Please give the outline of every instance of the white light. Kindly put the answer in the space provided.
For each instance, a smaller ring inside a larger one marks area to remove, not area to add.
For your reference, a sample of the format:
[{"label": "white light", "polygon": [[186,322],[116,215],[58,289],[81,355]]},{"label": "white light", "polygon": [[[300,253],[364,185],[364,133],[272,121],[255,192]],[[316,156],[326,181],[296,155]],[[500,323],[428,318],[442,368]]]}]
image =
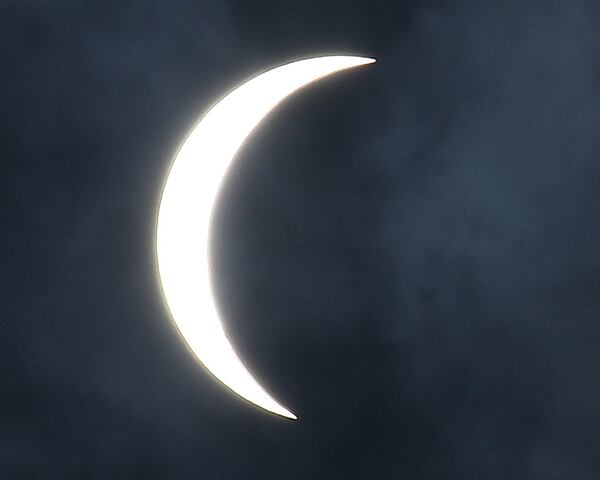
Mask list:
[{"label": "white light", "polygon": [[286,97],[300,88],[333,73],[376,61],[368,58],[341,56],[329,56],[300,61],[275,68],[248,81],[221,100],[206,114],[191,132],[181,148],[173,164],[163,191],[157,225],[157,255],[162,286],[171,314],[183,336],[199,360],[222,382],[245,399],[271,412],[293,419],[298,418],[270,396],[247,370],[233,349],[221,324],[211,288],[208,253],[209,228],[215,198],[232,159],[246,138],[267,114]]}]

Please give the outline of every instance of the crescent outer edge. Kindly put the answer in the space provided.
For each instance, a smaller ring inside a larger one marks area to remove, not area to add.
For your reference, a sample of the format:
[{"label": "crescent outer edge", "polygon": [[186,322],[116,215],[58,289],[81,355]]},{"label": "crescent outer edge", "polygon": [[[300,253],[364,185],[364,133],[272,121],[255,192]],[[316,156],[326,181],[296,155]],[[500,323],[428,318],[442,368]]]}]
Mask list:
[{"label": "crescent outer edge", "polygon": [[286,97],[301,88],[333,73],[374,62],[371,58],[345,56],[327,56],[298,61],[275,68],[255,77],[228,94],[211,109],[192,130],[179,151],[169,173],[162,195],[157,224],[157,255],[160,278],[165,298],[173,318],[182,335],[200,362],[222,382],[240,396],[266,410],[291,419],[298,418],[278,402],[256,381],[237,355],[229,341],[220,321],[210,282],[210,267],[208,255],[210,222],[215,199],[223,179],[232,160],[244,141],[267,114]]}]

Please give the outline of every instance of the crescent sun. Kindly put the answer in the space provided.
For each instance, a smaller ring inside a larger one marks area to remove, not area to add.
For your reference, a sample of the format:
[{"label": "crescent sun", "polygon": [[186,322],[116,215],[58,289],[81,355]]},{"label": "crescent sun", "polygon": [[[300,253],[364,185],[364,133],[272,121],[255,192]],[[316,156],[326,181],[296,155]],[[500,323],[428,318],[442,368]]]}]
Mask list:
[{"label": "crescent sun", "polygon": [[181,147],[171,167],[161,198],[157,225],[156,242],[158,266],[163,292],[171,314],[180,332],[195,355],[206,368],[223,383],[240,396],[266,410],[291,419],[297,418],[293,413],[277,401],[260,385],[246,368],[234,350],[220,321],[210,281],[209,244],[209,231],[215,199],[228,168],[238,149],[253,130],[272,109],[289,95],[301,88],[333,73],[374,62],[374,59],[352,56],[327,56],[303,60],[277,67],[253,78],[234,90],[212,107],[193,129]]}]

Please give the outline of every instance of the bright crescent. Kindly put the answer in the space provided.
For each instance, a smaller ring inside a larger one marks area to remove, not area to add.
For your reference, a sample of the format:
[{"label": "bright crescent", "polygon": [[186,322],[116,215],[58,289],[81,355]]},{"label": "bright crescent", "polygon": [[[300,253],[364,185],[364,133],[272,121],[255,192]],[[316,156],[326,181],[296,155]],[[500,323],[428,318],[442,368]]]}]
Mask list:
[{"label": "bright crescent", "polygon": [[265,116],[286,97],[304,86],[336,72],[375,62],[370,58],[346,56],[327,56],[299,61],[278,67],[259,75],[240,86],[222,99],[195,126],[181,147],[172,166],[163,191],[157,223],[157,256],[160,277],[165,298],[176,325],[198,359],[222,382],[240,396],[270,412],[292,419],[298,418],[273,398],[255,379],[240,360],[229,341],[220,320],[211,286],[209,256],[209,230],[214,203],[222,181],[233,158],[244,141]]}]

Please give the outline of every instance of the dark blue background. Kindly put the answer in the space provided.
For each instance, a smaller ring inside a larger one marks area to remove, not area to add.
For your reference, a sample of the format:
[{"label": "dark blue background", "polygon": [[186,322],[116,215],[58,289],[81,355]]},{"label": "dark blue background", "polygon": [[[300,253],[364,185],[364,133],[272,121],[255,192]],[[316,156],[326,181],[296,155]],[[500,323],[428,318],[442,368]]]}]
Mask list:
[{"label": "dark blue background", "polygon": [[[81,2],[16,0],[0,5],[1,231],[0,293],[1,303],[0,477],[14,479],[168,479],[599,479],[600,468],[600,3],[591,0],[466,2],[268,1]],[[299,422],[288,422],[245,403],[217,382],[192,358],[171,322],[158,284],[154,247],[156,213],[162,185],[176,149],[198,117],[224,93],[256,73],[285,62],[322,54],[359,54],[378,58],[377,65],[339,75],[301,91],[270,115],[242,151],[219,200],[213,239],[217,292],[227,328],[242,358],[276,397],[300,415]]]}]

